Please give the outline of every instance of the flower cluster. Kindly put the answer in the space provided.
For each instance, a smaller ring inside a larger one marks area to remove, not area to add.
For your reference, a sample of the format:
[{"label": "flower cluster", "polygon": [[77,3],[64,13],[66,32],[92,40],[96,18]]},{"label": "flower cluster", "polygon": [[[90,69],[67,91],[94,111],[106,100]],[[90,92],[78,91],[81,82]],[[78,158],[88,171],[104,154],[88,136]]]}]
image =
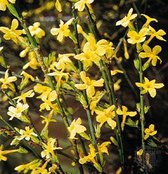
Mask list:
[{"label": "flower cluster", "polygon": [[[151,109],[149,101],[157,96],[163,95],[156,90],[165,87],[159,78],[150,77],[150,73],[151,69],[162,63],[161,53],[162,49],[159,43],[155,44],[154,40],[165,41],[164,37],[165,31],[161,29],[157,30],[151,24],[158,22],[157,19],[149,17],[145,14],[135,14],[132,7],[128,12],[125,17],[116,22],[116,28],[124,26],[125,34],[119,41],[113,40],[118,33],[109,34],[101,32],[101,20],[97,23],[92,6],[95,0],[45,1],[40,1],[41,7],[20,13],[15,6],[15,0],[0,0],[0,11],[5,11],[8,9],[13,18],[9,23],[10,27],[4,26],[0,26],[0,31],[3,37],[1,43],[5,45],[0,47],[0,64],[5,70],[1,71],[0,86],[1,90],[0,97],[3,109],[2,116],[0,114],[0,122],[2,122],[4,127],[0,128],[0,135],[11,140],[0,145],[0,161],[7,161],[8,154],[18,153],[27,155],[23,162],[14,168],[18,173],[45,174],[61,173],[62,174],[69,173],[65,167],[64,158],[71,162],[77,173],[83,174],[88,170],[86,173],[109,173],[107,166],[112,164],[111,159],[114,149],[118,150],[118,155],[120,162],[120,166],[116,173],[120,173],[126,171],[125,165],[130,163],[132,152],[125,150],[129,144],[124,142],[136,137],[141,139],[141,147],[136,151],[138,158],[142,158],[142,165],[140,171],[147,168],[146,155],[145,149],[146,144],[159,144],[156,135],[155,125],[149,123],[145,119]],[[130,79],[127,69],[127,65],[123,66],[126,61],[132,61],[133,58],[133,62],[129,64],[134,66],[130,68],[134,75],[133,79]],[[46,15],[53,14],[57,16],[59,24],[53,24],[52,21],[58,21],[52,16],[51,18]],[[31,17],[33,19],[33,23],[28,25],[32,20],[26,20]],[[129,85],[130,89],[124,90],[126,85]],[[13,51],[7,54],[8,49]],[[10,146],[9,150],[3,150]],[[19,56],[18,65],[16,60]],[[11,45],[7,49],[6,45]],[[134,131],[129,131],[131,127]],[[123,49],[119,48],[123,45]],[[129,95],[126,93],[130,91]]]}]

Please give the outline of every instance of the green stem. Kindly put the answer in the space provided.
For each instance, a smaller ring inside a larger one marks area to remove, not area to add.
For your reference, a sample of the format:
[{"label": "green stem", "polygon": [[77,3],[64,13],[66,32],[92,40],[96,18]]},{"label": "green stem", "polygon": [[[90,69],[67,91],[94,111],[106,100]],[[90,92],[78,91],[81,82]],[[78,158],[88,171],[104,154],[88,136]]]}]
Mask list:
[{"label": "green stem", "polygon": [[[89,103],[88,98],[85,90],[83,94],[86,101],[88,107],[86,109],[87,116],[89,125],[90,132],[91,134],[92,142],[95,148],[96,146],[97,148],[97,144],[96,140],[94,127],[93,125],[91,112],[89,108]],[[79,54],[81,50],[79,42],[79,40],[77,28],[77,17],[76,10],[73,10],[74,24],[75,35],[76,41],[74,44],[75,44],[75,48],[76,48],[75,50],[76,54]],[[80,61],[78,61],[79,69],[81,72],[83,69],[82,65]]]},{"label": "green stem", "polygon": [[[88,107],[86,108],[85,108],[88,121],[90,133],[91,135],[91,139],[92,143],[98,153],[97,141],[95,136],[95,132],[94,125],[92,120],[92,116],[91,112],[89,108],[89,101],[85,90],[83,93],[83,94]],[[80,54],[81,50],[79,41],[79,37],[77,29],[77,23],[78,15],[77,17],[77,12],[73,7],[73,12],[74,22],[73,24],[75,33],[74,31],[74,33],[76,40],[74,43],[75,45],[75,50],[76,54]],[[83,67],[81,61],[78,60],[78,67],[80,72],[83,71]],[[82,146],[83,150],[84,148],[85,154],[86,152],[85,146],[83,143]],[[98,154],[96,157],[100,163],[100,157]],[[81,142],[83,142],[82,139]],[[90,172],[90,167],[89,170]]]},{"label": "green stem", "polygon": [[90,25],[91,23],[91,28],[90,28],[92,33],[93,33],[97,40],[98,39],[99,40],[101,38],[99,32],[97,28],[96,23],[93,19],[89,9],[87,5],[85,5],[85,7],[87,11],[89,17]]},{"label": "green stem", "polygon": [[[87,117],[90,131],[91,135],[91,139],[92,143],[94,146],[94,148],[95,146],[97,150],[97,143],[95,135],[95,132],[92,120],[92,116],[89,108],[86,108]],[[88,107],[89,107],[89,104],[87,98],[85,97]],[[85,95],[86,97],[86,92]]]},{"label": "green stem", "polygon": [[117,62],[117,63],[119,67],[123,72],[125,78],[128,83],[128,84],[130,87],[134,95],[134,97],[137,101],[138,97],[137,93],[128,75],[126,71],[122,65],[122,64]]},{"label": "green stem", "polygon": [[[92,140],[92,143],[97,150],[97,144],[96,140],[94,127],[93,124],[91,112],[89,108],[89,103],[88,98],[85,90],[83,93],[83,94],[88,107],[86,108],[85,108],[87,116],[89,127],[90,132]],[[79,69],[81,72],[83,69],[80,61],[78,61]],[[80,52],[76,51],[76,55],[77,54]],[[79,51],[79,48],[78,49]]]},{"label": "green stem", "polygon": [[[144,134],[144,123],[145,119],[144,106],[144,98],[142,92],[143,88],[140,88],[140,95],[139,93],[140,97],[139,95],[140,99],[140,116],[141,132],[141,143],[143,152],[142,157],[142,167],[145,168],[145,149]],[[139,79],[140,83],[143,83],[143,76],[142,61],[140,57],[139,60]]]},{"label": "green stem", "polygon": [[120,161],[122,166],[122,170],[123,174],[125,170],[125,165],[124,150],[121,130],[121,126],[119,118],[117,112],[116,113],[117,108],[117,104],[114,88],[114,83],[112,78],[110,74],[110,72],[106,65],[105,66],[104,62],[100,62],[102,63],[100,65],[104,67],[105,71],[106,72],[102,72],[102,73],[104,77],[106,89],[110,91],[109,98],[110,105],[115,105],[115,115],[117,123],[116,137],[118,142],[119,142],[119,153]]},{"label": "green stem", "polygon": [[[123,73],[125,78],[128,83],[128,85],[129,85],[131,89],[134,94],[135,98],[138,99],[138,96],[136,91],[128,75],[126,71],[122,65],[122,63],[121,63],[116,60],[116,62],[118,66],[124,73]],[[128,30],[127,30],[124,35],[120,40],[115,49],[115,51],[114,55],[116,55],[120,48],[120,47],[124,40],[128,32]]]},{"label": "green stem", "polygon": [[[104,60],[100,60],[100,69],[105,82],[105,86],[107,91],[109,95],[109,100],[111,105],[114,104],[115,106],[115,112],[117,124],[117,127],[116,136],[119,143],[119,154],[120,160],[122,167],[122,171],[124,174],[125,168],[124,149],[123,144],[123,143],[121,131],[121,127],[120,122],[118,116],[116,112],[117,106],[116,98],[114,90],[114,83],[113,83],[111,75],[109,70],[107,66],[103,61]],[[86,5],[87,14],[88,12],[89,19],[91,26],[91,30],[94,35],[95,35],[97,41],[98,40],[100,39],[100,36],[96,26],[96,22],[93,19],[91,15],[88,7]]]}]

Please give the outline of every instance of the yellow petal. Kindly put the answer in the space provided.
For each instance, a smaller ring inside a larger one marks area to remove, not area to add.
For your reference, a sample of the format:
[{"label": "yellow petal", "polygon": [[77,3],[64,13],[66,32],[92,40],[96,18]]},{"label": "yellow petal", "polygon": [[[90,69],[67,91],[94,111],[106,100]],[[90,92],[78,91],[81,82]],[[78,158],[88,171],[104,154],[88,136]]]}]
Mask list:
[{"label": "yellow petal", "polygon": [[164,87],[164,84],[162,83],[157,83],[153,85],[155,86],[154,87],[157,89]]},{"label": "yellow petal", "polygon": [[116,126],[116,121],[112,120],[113,119],[108,119],[107,122],[112,129],[114,129]]},{"label": "yellow petal", "polygon": [[136,116],[137,112],[136,111],[132,111],[127,113],[130,117],[132,117]]},{"label": "yellow petal", "polygon": [[58,35],[59,31],[59,29],[57,28],[52,28],[50,31],[52,35]]},{"label": "yellow petal", "polygon": [[96,87],[99,87],[103,86],[104,80],[105,79],[99,79],[101,80],[94,81],[93,85]]},{"label": "yellow petal", "polygon": [[55,6],[58,11],[61,12],[62,12],[62,8],[61,4],[59,0],[56,0]]},{"label": "yellow petal", "polygon": [[156,89],[153,88],[149,90],[149,93],[152,98],[154,98],[156,95]]},{"label": "yellow petal", "polygon": [[156,45],[153,49],[153,53],[156,55],[160,53],[162,49],[162,47],[158,45]]},{"label": "yellow petal", "polygon": [[87,88],[88,87],[84,84],[75,84],[75,87],[80,90],[83,90]]},{"label": "yellow petal", "polygon": [[116,112],[117,112],[118,115],[122,115],[123,113],[123,112],[119,107]]},{"label": "yellow petal", "polygon": [[90,86],[86,88],[86,90],[88,97],[92,97],[95,93],[95,89],[94,86]]},{"label": "yellow petal", "polygon": [[11,29],[14,30],[18,27],[19,23],[17,19],[14,19],[12,20]]}]

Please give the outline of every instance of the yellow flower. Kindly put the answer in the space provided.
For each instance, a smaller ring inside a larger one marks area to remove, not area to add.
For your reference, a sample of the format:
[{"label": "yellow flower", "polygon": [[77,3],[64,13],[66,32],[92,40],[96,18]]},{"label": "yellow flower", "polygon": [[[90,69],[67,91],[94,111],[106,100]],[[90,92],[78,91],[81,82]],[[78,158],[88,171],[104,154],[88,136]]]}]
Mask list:
[{"label": "yellow flower", "polygon": [[84,164],[88,162],[96,163],[95,156],[96,158],[96,154],[97,154],[95,149],[93,145],[91,143],[89,146],[89,151],[88,155],[80,158],[79,161],[80,164]]},{"label": "yellow flower", "polygon": [[17,19],[13,19],[12,22],[11,27],[10,29],[6,27],[0,27],[0,31],[4,33],[4,34],[3,36],[5,40],[11,40],[13,41],[17,44],[19,41],[20,35],[24,34],[24,31],[22,30],[15,30],[18,28],[19,24],[19,23]]},{"label": "yellow flower", "polygon": [[55,121],[57,120],[53,119],[52,118],[54,112],[52,111],[54,110],[50,111],[51,112],[47,115],[49,116],[39,116],[44,119],[42,121],[41,123],[46,125],[44,127],[43,129],[49,128],[48,127],[51,122],[57,122]]},{"label": "yellow flower", "polygon": [[58,165],[54,164],[51,164],[53,165],[49,168],[49,172],[51,172],[51,174],[56,174],[57,169],[59,169]]},{"label": "yellow flower", "polygon": [[[13,3],[14,4],[16,0],[0,0],[0,11],[6,11],[6,7],[7,7],[10,1],[10,3]],[[9,2],[8,2],[8,1],[9,1]]]},{"label": "yellow flower", "polygon": [[89,50],[94,51],[97,55],[102,56],[106,54],[106,52],[108,56],[109,55],[108,57],[112,55],[113,51],[113,47],[112,49],[113,43],[111,42],[106,41],[108,40],[102,39],[97,42],[93,34],[89,33],[89,34],[86,39],[87,39],[88,42],[85,45],[86,49]]},{"label": "yellow flower", "polygon": [[137,156],[141,156],[143,153],[143,149],[139,149],[137,152]]},{"label": "yellow flower", "polygon": [[[166,41],[162,36],[166,35],[166,32],[164,30],[160,29],[157,31],[153,28],[154,27],[149,26],[149,35],[151,35],[151,38],[155,37],[159,40]],[[151,39],[150,38],[150,40],[151,40]],[[149,41],[148,40],[148,42],[149,42]]]},{"label": "yellow flower", "polygon": [[48,99],[44,101],[40,106],[40,111],[45,110],[50,111],[51,110],[55,110],[53,111],[57,113],[58,111],[58,105],[56,104],[54,104]]},{"label": "yellow flower", "polygon": [[148,63],[151,62],[153,66],[156,66],[157,62],[158,59],[161,63],[161,60],[158,55],[161,51],[162,50],[161,46],[157,45],[152,49],[147,45],[145,44],[144,43],[143,48],[144,52],[142,52],[138,55],[142,58],[148,58],[148,62],[147,60]]},{"label": "yellow flower", "polygon": [[90,106],[90,108],[92,115],[95,111],[95,109],[98,103],[103,96],[104,96],[105,92],[106,91],[102,91],[100,92],[99,90],[97,93],[96,91],[95,97],[94,95],[91,99]]},{"label": "yellow flower", "polygon": [[122,74],[125,73],[121,70],[117,69],[113,70],[111,70],[111,75],[113,76],[120,73]]},{"label": "yellow flower", "polygon": [[46,169],[48,164],[50,160],[49,160],[45,161],[45,163],[43,165],[36,167],[37,168],[33,170],[32,173],[35,174],[50,174],[52,173],[47,171],[49,170]]},{"label": "yellow flower", "polygon": [[103,124],[107,122],[109,126],[113,129],[116,127],[116,121],[113,120],[115,116],[115,106],[113,105],[107,108],[108,109],[100,110],[95,110],[96,115],[97,113],[96,120],[97,122],[101,124],[98,126],[102,127]]},{"label": "yellow flower", "polygon": [[128,108],[126,106],[122,106],[122,109],[119,107],[116,112],[117,112],[118,115],[122,115],[123,116],[122,119],[121,126],[122,130],[124,130],[124,126],[126,121],[127,116],[133,117],[136,116],[137,112],[135,111],[128,111]]},{"label": "yellow flower", "polygon": [[28,56],[29,62],[23,66],[23,69],[27,69],[29,67],[33,69],[34,70],[36,70],[38,68],[39,64],[37,61],[35,52],[34,51],[30,51],[29,53],[28,51]]},{"label": "yellow flower", "polygon": [[35,80],[33,76],[29,74],[24,71],[22,71],[21,76],[22,74],[24,78],[28,81],[29,80],[34,81]]},{"label": "yellow flower", "polygon": [[97,80],[92,80],[88,77],[86,77],[86,72],[82,71],[81,73],[80,71],[81,80],[85,83],[81,84],[75,84],[75,87],[80,90],[86,90],[87,95],[88,97],[92,97],[95,93],[95,87],[102,87],[104,82],[105,81],[101,78],[102,79],[95,81]]},{"label": "yellow flower", "polygon": [[19,86],[19,87],[21,90],[25,87],[26,87],[27,84],[31,81],[35,82],[33,81],[35,80],[33,76],[24,71],[22,71],[21,75],[23,76],[22,80]]},{"label": "yellow flower", "polygon": [[68,128],[69,134],[70,132],[70,137],[68,138],[73,139],[77,139],[75,138],[76,134],[80,134],[85,132],[86,130],[86,128],[80,124],[82,124],[82,122],[81,118],[79,118],[76,120],[74,119],[71,124]]},{"label": "yellow flower", "polygon": [[69,77],[69,73],[65,73],[61,71],[55,70],[54,72],[50,73],[47,74],[50,76],[54,76],[55,79],[57,83],[56,86],[58,90],[61,86],[63,86],[64,83],[67,82],[67,81]]},{"label": "yellow flower", "polygon": [[78,11],[83,11],[85,7],[85,5],[86,5],[90,4],[94,2],[94,0],[77,0],[79,1],[75,3],[75,9],[78,9]]},{"label": "yellow flower", "polygon": [[107,40],[103,39],[102,39],[97,42],[95,38],[92,34],[90,34],[86,36],[86,38],[88,42],[86,42],[83,48],[83,52],[82,53],[75,56],[76,59],[82,61],[84,65],[84,69],[86,70],[90,67],[91,67],[94,62],[97,66],[99,66],[99,62],[102,57],[102,56],[106,57],[105,61],[108,61],[109,57],[110,59],[114,53],[114,50],[112,42],[108,42]]},{"label": "yellow flower", "polygon": [[89,51],[87,48],[85,43],[84,49],[83,47],[83,51],[82,53],[75,56],[74,58],[81,61],[83,64],[83,66],[84,70],[88,70],[93,64],[94,63],[98,65],[100,60],[100,56],[99,56],[89,49]]},{"label": "yellow flower", "polygon": [[150,124],[148,129],[147,127],[145,130],[145,134],[144,138],[146,141],[146,139],[150,137],[148,136],[153,136],[158,133],[157,132],[155,129],[155,125],[154,124]]},{"label": "yellow flower", "polygon": [[118,79],[114,84],[114,91],[118,91],[120,88],[121,79]]},{"label": "yellow flower", "polygon": [[51,32],[52,35],[57,35],[57,40],[61,42],[63,41],[64,37],[66,37],[70,36],[70,32],[71,34],[69,27],[70,24],[72,23],[73,19],[72,17],[70,20],[68,20],[65,24],[61,19],[60,22],[59,28],[52,28],[50,32]]},{"label": "yellow flower", "polygon": [[44,36],[45,36],[45,31],[40,28],[40,23],[38,22],[36,22],[32,25],[34,26],[30,26],[28,27],[31,34],[31,35],[36,37],[40,39],[41,38]]},{"label": "yellow flower", "polygon": [[36,98],[40,98],[43,102],[44,101],[48,99],[51,99],[49,100],[54,101],[57,97],[56,91],[51,89],[50,87],[40,84],[38,84],[34,86],[34,91],[40,94],[42,94]]},{"label": "yellow flower", "polygon": [[[101,174],[102,172],[102,168],[98,163],[96,160],[96,157],[97,153],[93,145],[91,144],[89,144],[89,150],[88,155],[84,156],[80,155],[79,163],[82,164],[89,163],[87,162],[93,163],[93,165]],[[112,143],[108,142],[103,142],[102,144],[98,144],[98,153],[101,155],[104,153],[108,154],[108,151],[107,146]]]},{"label": "yellow flower", "polygon": [[133,8],[131,8],[126,16],[122,19],[118,21],[117,20],[116,26],[122,25],[123,27],[127,27],[129,25],[130,21],[136,18],[137,16],[137,14],[132,14],[133,12]]},{"label": "yellow flower", "polygon": [[39,84],[38,84],[34,86],[34,91],[41,94],[41,95],[36,98],[40,98],[43,102],[40,106],[40,111],[45,109],[49,111],[50,110],[52,109],[50,108],[54,109],[54,107],[57,108],[55,104],[52,104],[52,102],[56,100],[57,96],[57,92],[56,91],[51,89],[50,87]]},{"label": "yellow flower", "polygon": [[19,149],[7,150],[3,150],[3,145],[0,145],[0,161],[7,161],[7,157],[5,155],[12,153],[18,152]]},{"label": "yellow flower", "polygon": [[9,77],[9,73],[7,72],[10,70],[6,70],[5,75],[5,77],[4,78],[0,78],[0,82],[2,83],[1,87],[2,91],[4,89],[8,89],[8,88],[12,90],[13,91],[15,91],[15,88],[13,83],[11,82],[14,82],[18,79],[14,76]]},{"label": "yellow flower", "polygon": [[154,80],[148,81],[150,80],[145,77],[144,79],[144,83],[136,83],[136,86],[140,87],[138,88],[143,88],[142,94],[144,94],[148,92],[149,92],[150,96],[154,98],[156,95],[156,89],[159,89],[163,87],[165,85],[162,83],[155,83],[156,80]]},{"label": "yellow flower", "polygon": [[28,173],[29,171],[36,170],[40,165],[41,167],[42,161],[38,159],[34,159],[36,160],[32,160],[31,162],[17,166],[16,168],[15,166],[15,170],[19,173],[22,173],[20,172],[24,173]]},{"label": "yellow flower", "polygon": [[30,90],[26,92],[23,92],[20,96],[13,98],[16,99],[17,99],[17,103],[21,101],[23,101],[24,104],[27,103],[26,100],[26,98],[30,98],[34,96],[36,94],[32,91],[34,90]]},{"label": "yellow flower", "polygon": [[12,106],[9,107],[8,110],[7,114],[11,117],[9,120],[12,120],[13,118],[22,119],[23,115],[23,112],[29,108],[29,105],[27,104],[23,104],[19,102],[20,103],[17,103],[16,107]]},{"label": "yellow flower", "polygon": [[20,136],[16,139],[20,140],[24,139],[28,141],[30,140],[34,141],[38,135],[35,133],[34,132],[33,127],[31,130],[29,126],[27,126],[26,125],[25,130],[21,129],[19,130]]},{"label": "yellow flower", "polygon": [[133,44],[135,44],[140,43],[145,41],[146,37],[146,36],[148,33],[149,29],[146,28],[142,28],[139,32],[133,31],[132,30],[127,33],[129,34],[127,34],[129,38],[128,39],[128,43]]},{"label": "yellow flower", "polygon": [[104,142],[101,144],[99,145],[98,143],[98,150],[99,154],[106,153],[108,155],[109,155],[107,146],[111,144],[111,142],[107,141],[105,142]]},{"label": "yellow flower", "polygon": [[[70,59],[69,57],[74,56],[74,54],[70,53],[68,54],[59,54],[58,57],[58,62],[53,62],[55,63],[55,67],[59,70],[63,71],[66,70],[68,71],[73,70],[74,70],[75,72],[76,68],[73,63]],[[54,71],[54,68],[53,69]]]},{"label": "yellow flower", "polygon": [[146,21],[144,25],[142,26],[144,27],[148,27],[151,22],[154,21],[154,22],[158,22],[158,20],[154,18],[149,17],[148,15],[142,14],[140,14],[146,18]]},{"label": "yellow flower", "polygon": [[[86,51],[87,53],[87,51],[91,51],[95,53],[93,54],[97,54],[100,58],[102,56],[106,56],[106,58],[111,58],[111,57],[114,53],[113,43],[108,41],[104,39],[102,39],[98,41],[97,42],[93,34],[90,33],[86,38],[88,42],[86,43],[84,47]],[[94,59],[93,61],[95,61]]]},{"label": "yellow flower", "polygon": [[57,142],[56,144],[56,139],[52,138],[49,138],[47,141],[47,143],[42,143],[42,148],[44,149],[41,153],[42,158],[46,157],[44,158],[49,159],[50,159],[50,158],[55,156],[54,150],[61,149],[63,148],[59,147],[56,146]]}]

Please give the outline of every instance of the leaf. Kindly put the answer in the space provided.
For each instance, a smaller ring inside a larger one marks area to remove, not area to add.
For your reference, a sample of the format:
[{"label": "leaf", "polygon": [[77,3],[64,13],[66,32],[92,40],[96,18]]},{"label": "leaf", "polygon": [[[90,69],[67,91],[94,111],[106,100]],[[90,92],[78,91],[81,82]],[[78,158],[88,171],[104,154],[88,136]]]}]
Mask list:
[{"label": "leaf", "polygon": [[18,150],[19,153],[24,153],[25,154],[29,152],[24,148],[20,146]]},{"label": "leaf", "polygon": [[113,144],[118,147],[119,145],[116,139],[115,138],[111,136],[110,139]]},{"label": "leaf", "polygon": [[138,112],[140,113],[140,103],[137,103],[136,106]]},{"label": "leaf", "polygon": [[77,100],[80,101],[80,102],[84,108],[88,108],[87,102],[86,101],[83,95],[80,93],[81,94],[77,94],[76,97]]},{"label": "leaf", "polygon": [[25,116],[27,115],[23,115],[19,118],[17,118],[23,122],[28,123],[30,123],[30,120]]},{"label": "leaf", "polygon": [[7,68],[7,66],[3,56],[0,56],[0,65],[5,68]]},{"label": "leaf", "polygon": [[10,144],[12,146],[16,146],[21,142],[16,138],[18,137],[15,137]]},{"label": "leaf", "polygon": [[150,65],[149,61],[146,62],[146,64],[145,62],[142,68],[144,72]]},{"label": "leaf", "polygon": [[13,5],[14,4],[8,4],[7,6],[11,14],[17,18],[19,20],[21,20],[21,18],[20,18],[18,13],[16,9]]},{"label": "leaf", "polygon": [[145,106],[144,108],[144,112],[145,114],[149,111],[150,107],[151,106]]},{"label": "leaf", "polygon": [[126,123],[125,124],[131,127],[138,127],[138,123],[139,121],[138,120],[134,121],[130,118],[128,118]]},{"label": "leaf", "polygon": [[74,89],[70,86],[72,85],[69,85],[69,84],[65,82],[66,83],[63,83],[62,87],[65,89],[69,90],[69,91]]},{"label": "leaf", "polygon": [[137,59],[134,60],[134,65],[137,70],[139,71],[139,60]]},{"label": "leaf", "polygon": [[102,166],[101,168],[100,164],[96,163],[94,163],[94,167],[100,172],[102,173]]},{"label": "leaf", "polygon": [[30,81],[26,78],[23,78],[20,84],[19,85],[19,89],[22,90],[26,87],[29,82]]},{"label": "leaf", "polygon": [[91,139],[87,134],[83,132],[83,133],[78,134],[83,138],[87,140],[90,140]]},{"label": "leaf", "polygon": [[157,145],[152,139],[148,139],[147,144],[152,147],[157,147]]},{"label": "leaf", "polygon": [[43,139],[48,139],[48,129],[47,128],[43,128],[40,135],[41,135],[41,137],[45,138]]},{"label": "leaf", "polygon": [[99,139],[101,135],[101,130],[99,125],[95,126],[95,135],[97,139]]},{"label": "leaf", "polygon": [[44,57],[43,60],[44,63],[47,68],[49,67],[49,63],[47,62],[49,62],[49,58],[48,57]]}]

